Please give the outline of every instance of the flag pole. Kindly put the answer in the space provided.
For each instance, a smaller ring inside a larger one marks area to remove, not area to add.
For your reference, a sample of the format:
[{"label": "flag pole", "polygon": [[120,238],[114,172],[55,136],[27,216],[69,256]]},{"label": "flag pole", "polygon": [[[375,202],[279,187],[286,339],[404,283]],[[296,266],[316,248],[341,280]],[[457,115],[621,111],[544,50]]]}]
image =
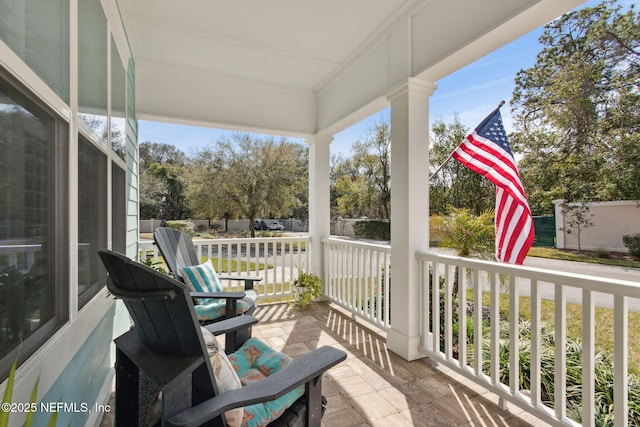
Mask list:
[{"label": "flag pole", "polygon": [[[434,178],[443,167],[449,162],[452,157],[453,154],[457,148],[461,145],[464,140],[449,154],[449,155],[445,160],[433,173],[429,178],[430,181]],[[487,116],[481,123],[478,127],[480,127],[486,122],[487,118],[491,117],[495,111],[499,109],[505,104],[505,100],[502,100],[494,111]]]}]

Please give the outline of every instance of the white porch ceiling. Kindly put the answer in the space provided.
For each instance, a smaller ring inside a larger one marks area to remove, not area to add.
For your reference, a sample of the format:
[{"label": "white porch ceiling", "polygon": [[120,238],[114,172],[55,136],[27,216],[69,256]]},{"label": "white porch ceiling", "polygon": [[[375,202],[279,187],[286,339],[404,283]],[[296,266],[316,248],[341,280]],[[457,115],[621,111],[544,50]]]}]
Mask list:
[{"label": "white porch ceiling", "polygon": [[414,76],[434,81],[484,55],[579,4],[581,0],[483,0],[267,0],[118,0],[136,65],[136,97],[138,118],[299,136],[324,131],[333,132],[379,107],[388,92]]}]

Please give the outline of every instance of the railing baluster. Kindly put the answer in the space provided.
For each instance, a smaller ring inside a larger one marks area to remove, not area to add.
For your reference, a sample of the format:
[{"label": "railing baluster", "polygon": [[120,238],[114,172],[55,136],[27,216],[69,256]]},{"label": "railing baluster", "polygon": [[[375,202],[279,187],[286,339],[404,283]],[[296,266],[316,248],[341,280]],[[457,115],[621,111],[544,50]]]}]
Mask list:
[{"label": "railing baluster", "polygon": [[564,285],[556,284],[554,293],[555,311],[555,323],[554,327],[555,333],[555,348],[554,381],[554,404],[555,414],[558,419],[562,420],[566,418],[566,290]]},{"label": "railing baluster", "polygon": [[482,366],[483,360],[482,356],[483,334],[483,302],[479,274],[478,270],[473,269],[472,272],[472,279],[474,303],[474,372],[476,376],[480,376],[482,373]]},{"label": "railing baluster", "polygon": [[452,359],[452,309],[452,281],[455,280],[455,273],[452,279],[451,268],[456,268],[456,266],[447,263],[445,271],[445,288],[444,303],[445,317],[444,321],[445,343],[445,354],[447,359]]},{"label": "railing baluster", "polygon": [[595,412],[593,403],[595,400],[595,359],[594,355],[595,351],[595,302],[592,291],[583,289],[582,312],[583,327],[582,336],[583,343],[582,346],[582,425],[585,427],[595,427]]},{"label": "railing baluster", "polygon": [[390,251],[388,252],[384,252],[383,256],[385,260],[385,284],[387,287],[387,289],[383,296],[384,298],[384,322],[383,324],[385,328],[390,327],[390,299],[392,283],[391,282],[391,264],[392,260]]},{"label": "railing baluster", "polygon": [[519,297],[516,285],[515,277],[511,276],[509,280],[509,322],[510,326],[509,347],[509,380],[510,394],[515,395],[519,389],[519,306]]},{"label": "railing baluster", "polygon": [[531,287],[531,359],[530,363],[531,381],[531,403],[534,407],[540,405],[541,387],[541,375],[540,368],[541,361],[540,359],[541,351],[540,347],[541,343],[541,336],[540,332],[541,326],[541,298],[539,292],[538,280],[532,280],[530,285]]},{"label": "railing baluster", "polygon": [[627,391],[628,377],[628,299],[624,296],[616,295],[614,298],[614,423],[615,427],[626,427],[628,424],[628,395]]},{"label": "railing baluster", "polygon": [[466,341],[467,329],[467,322],[466,324],[467,315],[466,311],[467,301],[465,282],[467,271],[465,267],[457,267],[459,273],[457,278],[458,282],[458,307],[454,309],[458,310],[458,362],[461,367],[465,367],[467,363],[466,353],[467,347]]},{"label": "railing baluster", "polygon": [[432,276],[432,286],[431,290],[432,300],[431,311],[432,323],[433,339],[432,344],[434,353],[438,354],[440,351],[440,326],[441,322],[440,315],[440,263],[434,261],[433,265]]},{"label": "railing baluster", "polygon": [[363,287],[363,308],[365,316],[370,320],[372,316],[372,306],[370,298],[371,293],[370,290],[372,274],[372,249],[366,249],[363,256],[364,260]]},{"label": "railing baluster", "polygon": [[499,285],[496,279],[496,273],[491,272],[490,275],[490,287],[491,309],[491,354],[490,375],[492,384],[497,385],[499,381],[500,362],[499,349],[500,344],[499,337],[500,332],[499,289]]}]

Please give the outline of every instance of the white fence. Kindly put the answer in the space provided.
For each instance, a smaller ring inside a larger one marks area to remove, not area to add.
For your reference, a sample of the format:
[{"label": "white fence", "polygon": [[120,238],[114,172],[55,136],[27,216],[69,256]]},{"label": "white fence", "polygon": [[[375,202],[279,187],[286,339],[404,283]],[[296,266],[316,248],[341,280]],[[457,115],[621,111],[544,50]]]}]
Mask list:
[{"label": "white fence", "polygon": [[391,253],[389,245],[381,245],[331,238],[327,238],[323,240],[325,266],[324,271],[325,297],[353,313],[384,329],[390,326],[390,281]]},{"label": "white fence", "polygon": [[[628,390],[629,302],[636,303],[640,295],[639,283],[488,262],[434,253],[418,253],[422,294],[422,349],[433,358],[541,419],[553,425],[578,425],[568,417],[577,410],[582,413],[582,426],[598,426],[602,421],[595,418],[595,387],[596,377],[597,347],[594,331],[605,327],[603,319],[596,320],[596,306],[612,304],[613,310],[613,325],[610,331],[613,341],[614,380],[612,389],[615,426],[626,426],[629,409]],[[578,296],[581,315],[580,325],[581,357],[581,383],[579,388],[567,388],[568,300]],[[528,358],[521,343],[520,304],[526,302],[531,306],[525,317],[530,317],[530,325],[525,332],[530,338],[530,366],[521,366],[522,361]],[[552,305],[553,339],[555,346],[551,353],[552,363],[547,365],[549,346],[543,346],[543,305],[547,307]],[[554,402],[544,401],[542,374],[554,377]],[[577,408],[568,406],[568,395],[580,395],[583,403]],[[461,283],[457,305],[452,295],[456,276]],[[519,381],[526,375],[520,369],[530,372],[530,387],[522,387]],[[500,324],[508,327],[508,336],[501,335]],[[508,362],[500,359],[508,352]],[[477,301],[483,301],[481,309],[477,306]],[[529,296],[521,301],[520,296]],[[429,307],[440,307],[436,311]]]},{"label": "white fence", "polygon": [[[262,238],[214,239],[193,239],[198,255],[202,261],[210,257],[217,272],[227,274],[250,275],[262,276],[262,280],[257,284],[256,288],[260,299],[270,299],[287,298],[292,296],[291,283],[297,276],[300,270],[305,270],[308,265],[308,237]],[[140,261],[149,259],[154,263],[161,261],[157,248],[151,241],[139,242]],[[234,266],[231,271],[227,272],[226,266]]]},{"label": "white fence", "polygon": [[[629,401],[629,386],[639,388],[638,380],[629,373],[630,340],[639,338],[630,335],[629,322],[630,311],[640,311],[640,283],[546,270],[471,259],[430,252],[417,253],[421,294],[421,348],[429,356],[496,394],[551,425],[578,426],[577,417],[585,427],[603,424],[596,407],[607,403],[596,399],[596,382],[609,384],[607,395],[613,399],[613,426],[626,426],[634,423],[628,419],[630,411],[637,413],[637,402]],[[325,266],[325,297],[356,315],[383,329],[388,329],[392,284],[390,246],[335,238],[323,239]],[[614,379],[603,378],[598,364],[609,356]],[[607,355],[604,341],[612,337],[611,355]],[[574,367],[576,346],[579,354],[579,368]],[[579,372],[578,386],[569,376]],[[455,297],[453,292],[456,281],[460,286]]]}]

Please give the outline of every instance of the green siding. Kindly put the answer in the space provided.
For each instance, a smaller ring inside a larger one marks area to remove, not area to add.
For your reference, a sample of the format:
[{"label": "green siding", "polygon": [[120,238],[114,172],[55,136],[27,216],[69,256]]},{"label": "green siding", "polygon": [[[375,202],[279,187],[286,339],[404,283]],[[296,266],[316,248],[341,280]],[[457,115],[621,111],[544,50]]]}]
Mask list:
[{"label": "green siding", "polygon": [[[57,402],[63,402],[70,406],[58,412],[56,425],[65,426],[84,426],[91,413],[83,411],[83,406],[92,411],[102,388],[112,368],[111,346],[114,335],[114,318],[116,311],[115,303],[92,332],[52,386],[38,404],[53,404]],[[46,425],[52,413],[38,411],[34,417],[34,426]]]}]

